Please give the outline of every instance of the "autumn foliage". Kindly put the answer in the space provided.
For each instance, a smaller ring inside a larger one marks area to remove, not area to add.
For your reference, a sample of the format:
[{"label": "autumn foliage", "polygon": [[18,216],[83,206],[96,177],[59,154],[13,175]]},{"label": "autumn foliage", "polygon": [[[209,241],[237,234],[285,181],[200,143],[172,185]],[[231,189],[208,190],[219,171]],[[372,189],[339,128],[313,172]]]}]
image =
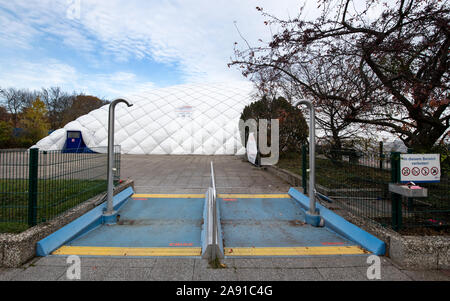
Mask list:
[{"label": "autumn foliage", "polygon": [[[292,90],[297,91],[298,96],[314,100],[319,108],[333,107],[340,124],[366,127],[372,131],[388,131],[398,136],[407,146],[417,150],[429,150],[443,139],[450,127],[449,84],[450,8],[447,1],[431,0],[399,0],[394,2],[339,0],[322,0],[318,2],[321,14],[316,20],[307,20],[301,15],[287,19],[280,19],[258,7],[258,11],[267,19],[265,25],[278,29],[269,41],[255,46],[245,43],[245,47],[235,46],[235,56],[230,65],[240,66],[243,74],[262,88],[273,87],[277,89],[288,86]],[[329,115],[321,115],[330,123],[335,119]]]}]

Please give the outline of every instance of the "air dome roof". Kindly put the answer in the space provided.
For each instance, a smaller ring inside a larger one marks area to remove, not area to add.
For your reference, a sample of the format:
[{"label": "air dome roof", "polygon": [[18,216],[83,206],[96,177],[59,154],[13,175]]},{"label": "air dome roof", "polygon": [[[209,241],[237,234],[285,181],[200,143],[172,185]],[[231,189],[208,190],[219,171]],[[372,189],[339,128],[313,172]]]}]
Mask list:
[{"label": "air dome roof", "polygon": [[[115,145],[121,145],[122,154],[171,154],[234,155],[245,154],[245,149],[241,143],[238,126],[241,113],[244,107],[252,101],[252,84],[242,82],[214,84],[189,84],[156,89],[126,97],[121,97],[134,104],[129,108],[123,104],[117,104],[115,115]],[[81,130],[86,145],[92,148],[107,145],[108,111],[110,105],[106,105],[69,123],[62,129],[57,130],[38,142],[35,147],[45,150],[51,150],[62,149],[66,140],[66,130]]]}]

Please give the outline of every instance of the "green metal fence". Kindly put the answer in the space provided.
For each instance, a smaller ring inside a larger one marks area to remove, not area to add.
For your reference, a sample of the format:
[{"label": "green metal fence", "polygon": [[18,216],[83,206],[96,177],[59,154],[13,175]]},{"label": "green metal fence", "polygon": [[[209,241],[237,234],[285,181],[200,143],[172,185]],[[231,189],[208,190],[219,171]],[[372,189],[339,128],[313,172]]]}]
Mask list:
[{"label": "green metal fence", "polygon": [[343,207],[357,215],[366,217],[380,222],[386,226],[385,219],[386,217],[388,222],[391,214],[390,197],[388,189],[388,184],[391,177],[389,160],[389,155],[385,153],[381,157],[379,153],[367,153],[343,151],[337,152],[336,151],[326,155],[321,154],[316,157],[316,175],[317,191],[342,205]]},{"label": "green metal fence", "polygon": [[[91,148],[92,153],[79,153],[59,150],[43,151],[37,149],[25,150],[0,150],[0,232],[20,232],[27,228],[52,219],[92,197],[106,191],[107,183],[107,147]],[[115,146],[115,165],[114,178],[116,184],[120,178],[120,146]]]},{"label": "green metal fence", "polygon": [[[354,214],[371,220],[384,226],[398,230],[406,228],[429,227],[441,227],[450,225],[450,175],[443,173],[439,183],[424,183],[419,185],[428,188],[428,198],[408,198],[400,197],[399,201],[395,201],[395,195],[389,192],[388,184],[395,181],[392,174],[396,172],[396,163],[399,159],[399,153],[394,154],[383,152],[374,153],[345,150],[337,152],[316,153],[316,189],[319,194],[337,203]],[[307,174],[308,161],[307,148],[304,146],[302,155],[296,158],[297,162],[293,165],[282,162],[280,167],[288,169],[302,175],[302,186],[307,189]],[[295,158],[289,158],[290,162]]]}]

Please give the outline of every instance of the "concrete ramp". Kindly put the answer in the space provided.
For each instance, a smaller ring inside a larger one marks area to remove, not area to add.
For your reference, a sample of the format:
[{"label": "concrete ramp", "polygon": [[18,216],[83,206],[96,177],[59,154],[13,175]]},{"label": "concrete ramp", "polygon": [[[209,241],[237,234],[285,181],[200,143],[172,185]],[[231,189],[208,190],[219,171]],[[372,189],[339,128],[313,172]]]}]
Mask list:
[{"label": "concrete ramp", "polygon": [[318,228],[305,223],[305,213],[301,206],[287,194],[262,194],[258,195],[242,194],[231,194],[227,195],[219,195],[219,201],[221,208],[221,223],[223,231],[224,247],[226,256],[300,256],[327,255],[352,255],[369,253],[355,243],[325,227]]},{"label": "concrete ramp", "polygon": [[[54,255],[106,256],[139,256],[200,257],[202,253],[202,228],[205,222],[205,194],[133,194],[119,210],[120,217],[116,225],[101,224],[67,242],[52,253]],[[358,255],[370,253],[358,244],[349,240],[326,227],[319,228],[306,224],[304,211],[298,202],[286,194],[218,194],[218,200],[221,243],[225,257],[260,257],[334,255]]]},{"label": "concrete ramp", "polygon": [[56,255],[116,256],[201,256],[201,229],[203,221],[204,194],[147,194],[143,195],[135,194],[123,206],[119,212],[120,217],[116,225],[102,225],[76,238],[52,253]]}]

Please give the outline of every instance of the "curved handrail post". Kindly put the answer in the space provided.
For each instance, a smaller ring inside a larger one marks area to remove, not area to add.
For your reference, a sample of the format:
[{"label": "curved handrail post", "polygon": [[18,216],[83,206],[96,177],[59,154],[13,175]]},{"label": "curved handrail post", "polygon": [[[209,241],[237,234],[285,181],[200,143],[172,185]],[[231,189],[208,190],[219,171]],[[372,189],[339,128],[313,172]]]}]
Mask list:
[{"label": "curved handrail post", "polygon": [[121,103],[125,103],[129,107],[134,106],[127,101],[123,99],[116,99],[110,104],[109,108],[108,131],[108,137],[107,170],[107,209],[104,215],[106,223],[115,223],[117,214],[114,210],[113,201],[113,178],[114,156],[114,130],[115,112],[115,108],[117,104]]},{"label": "curved handrail post", "polygon": [[316,138],[315,123],[315,110],[314,106],[312,102],[307,100],[302,100],[298,102],[298,106],[299,105],[303,104],[308,106],[310,114],[309,137],[310,137],[309,144],[309,165],[310,169],[309,182],[309,189],[310,207],[308,212],[306,212],[306,222],[314,226],[318,226],[321,224],[321,220],[320,215],[317,214],[316,206],[316,202],[315,177],[315,142]]}]

